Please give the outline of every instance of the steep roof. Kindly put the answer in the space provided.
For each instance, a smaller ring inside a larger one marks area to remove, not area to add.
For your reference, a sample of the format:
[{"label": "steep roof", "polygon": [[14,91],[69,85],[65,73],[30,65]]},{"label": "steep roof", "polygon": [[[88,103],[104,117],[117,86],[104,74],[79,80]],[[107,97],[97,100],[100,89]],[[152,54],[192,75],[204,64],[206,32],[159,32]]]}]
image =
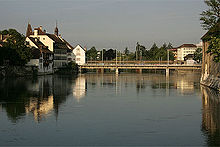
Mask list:
[{"label": "steep roof", "polygon": [[68,47],[69,45],[69,49],[72,50],[74,49],[74,47],[68,43],[64,38],[63,40],[67,45]]},{"label": "steep roof", "polygon": [[40,49],[47,49],[48,47],[43,44],[39,39],[31,37],[27,37]]},{"label": "steep roof", "polygon": [[190,47],[198,47],[196,45],[192,44],[184,44],[179,47],[177,48]]},{"label": "steep roof", "polygon": [[82,46],[78,44],[78,45],[76,45],[76,47],[74,49],[77,48],[77,47],[78,46],[84,50],[85,52],[86,50],[86,49],[82,47]]},{"label": "steep roof", "polygon": [[65,43],[63,42],[58,42],[57,44],[56,42],[54,48],[59,49],[67,49],[68,50],[69,49]]},{"label": "steep roof", "polygon": [[49,34],[47,33],[46,35],[55,42],[59,43],[63,43],[63,41],[57,36],[53,34]]},{"label": "steep roof", "polygon": [[217,22],[217,24],[213,27],[201,38],[203,41],[207,41],[211,39],[211,37],[216,36],[220,36],[220,18]]}]

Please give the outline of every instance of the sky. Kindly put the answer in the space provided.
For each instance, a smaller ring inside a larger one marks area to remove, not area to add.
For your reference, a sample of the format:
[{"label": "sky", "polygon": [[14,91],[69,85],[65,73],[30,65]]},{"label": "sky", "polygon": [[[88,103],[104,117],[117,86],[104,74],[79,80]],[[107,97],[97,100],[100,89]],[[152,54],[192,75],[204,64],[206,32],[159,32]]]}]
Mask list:
[{"label": "sky", "polygon": [[154,42],[160,46],[164,43],[172,43],[175,48],[185,43],[199,43],[201,37],[205,32],[201,27],[199,18],[202,11],[207,9],[207,8],[203,0],[0,0],[0,30],[15,28],[20,33],[25,34],[28,22],[35,28],[42,25],[45,30],[50,33],[54,32],[55,25],[57,19],[59,32],[65,40],[74,46],[80,44],[88,48],[95,46],[98,50],[111,48],[119,50],[123,50],[127,47],[132,51],[134,51],[137,42],[149,48],[153,45]]}]

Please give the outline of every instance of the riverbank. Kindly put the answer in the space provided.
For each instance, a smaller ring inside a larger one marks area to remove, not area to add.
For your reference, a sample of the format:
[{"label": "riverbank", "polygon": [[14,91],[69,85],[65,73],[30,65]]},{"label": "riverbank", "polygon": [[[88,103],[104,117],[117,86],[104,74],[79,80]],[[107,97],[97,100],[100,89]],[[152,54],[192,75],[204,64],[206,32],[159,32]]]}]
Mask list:
[{"label": "riverbank", "polygon": [[37,75],[38,73],[37,69],[36,67],[20,66],[0,66],[0,78],[9,77],[17,77],[30,76]]}]

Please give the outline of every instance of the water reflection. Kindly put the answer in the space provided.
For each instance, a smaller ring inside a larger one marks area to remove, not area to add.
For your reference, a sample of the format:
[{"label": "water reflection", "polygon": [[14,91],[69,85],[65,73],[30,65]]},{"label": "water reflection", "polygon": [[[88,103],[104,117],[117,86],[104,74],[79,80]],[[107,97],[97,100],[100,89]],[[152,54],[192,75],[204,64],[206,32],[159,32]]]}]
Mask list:
[{"label": "water reflection", "polygon": [[79,103],[80,99],[84,98],[86,94],[87,84],[85,75],[79,75],[76,80],[75,83],[74,85],[73,83],[73,87],[72,91],[73,89],[73,94],[77,101],[78,101]]},{"label": "water reflection", "polygon": [[[182,95],[194,93],[198,89],[199,85],[194,83],[199,80],[199,76],[195,76],[195,74],[174,75],[169,78],[164,75],[158,74],[145,74],[141,75],[133,74],[123,74],[119,75],[111,74],[86,74],[84,75],[80,75],[76,78],[61,76],[44,76],[33,79],[21,78],[2,80],[0,84],[0,109],[5,110],[7,113],[8,118],[14,122],[26,115],[33,115],[34,119],[39,122],[43,119],[53,114],[58,117],[60,105],[65,102],[68,97],[72,97],[78,102],[85,97],[88,89],[92,91],[93,90],[99,89],[100,91],[106,89],[111,89],[115,91],[115,95],[118,95],[122,93],[129,87],[133,87],[137,94],[145,93],[150,87],[153,91],[156,90],[161,90],[165,89],[165,91],[159,94],[170,95],[170,90],[175,89]],[[155,91],[153,95],[157,95],[158,91]]]},{"label": "water reflection", "polygon": [[213,90],[203,86],[201,87],[202,91],[202,104],[203,108],[202,113],[202,130],[204,133],[207,139],[207,141],[206,141],[208,146],[220,146],[220,96],[219,92]]},{"label": "water reflection", "polygon": [[1,106],[7,113],[8,118],[14,122],[18,120],[29,113],[33,115],[34,119],[39,122],[40,121],[54,111],[54,113],[57,117],[59,111],[59,107],[62,103],[66,101],[66,99],[71,93],[71,86],[73,78],[54,76],[43,76],[36,79],[30,79],[22,78],[2,80],[0,84],[0,100]]},{"label": "water reflection", "polygon": [[116,94],[122,93],[121,89],[135,84],[136,86],[136,92],[137,94],[142,92],[143,93],[149,86],[153,89],[166,89],[166,94],[169,95],[169,91],[172,89],[177,89],[178,93],[182,95],[190,95],[196,92],[194,91],[199,89],[199,84],[198,82],[200,77],[196,74],[187,73],[185,74],[177,74],[173,75],[170,77],[166,77],[165,75],[159,74],[145,74],[141,75],[131,74],[122,74],[118,76],[119,75],[111,74],[104,74],[106,75],[100,74],[90,74],[85,76],[87,82],[91,87],[92,88],[115,88]]}]

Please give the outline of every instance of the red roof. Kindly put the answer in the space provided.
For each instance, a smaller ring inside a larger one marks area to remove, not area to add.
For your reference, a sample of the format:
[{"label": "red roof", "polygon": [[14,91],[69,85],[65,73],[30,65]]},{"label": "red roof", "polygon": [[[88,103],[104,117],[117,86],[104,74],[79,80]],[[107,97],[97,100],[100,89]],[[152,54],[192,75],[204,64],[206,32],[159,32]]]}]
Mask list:
[{"label": "red roof", "polygon": [[196,45],[192,44],[184,44],[179,47],[177,48],[190,47],[198,47]]}]

